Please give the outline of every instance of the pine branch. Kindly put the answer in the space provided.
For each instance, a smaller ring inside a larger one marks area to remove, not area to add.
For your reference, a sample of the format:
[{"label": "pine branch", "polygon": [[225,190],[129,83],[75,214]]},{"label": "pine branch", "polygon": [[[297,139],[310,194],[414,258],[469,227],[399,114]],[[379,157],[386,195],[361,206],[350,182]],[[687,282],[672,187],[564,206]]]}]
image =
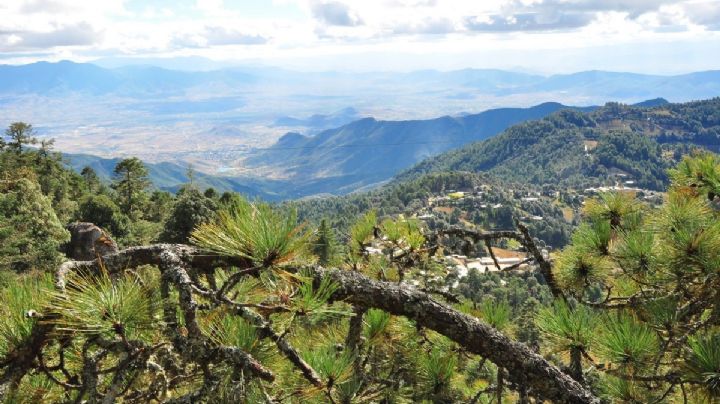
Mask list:
[{"label": "pine branch", "polygon": [[[333,301],[342,300],[352,304],[368,308],[378,308],[395,315],[405,316],[425,328],[431,329],[453,340],[468,351],[482,356],[506,369],[511,383],[528,387],[528,393],[538,398],[567,403],[599,403],[598,399],[570,377],[522,344],[514,341],[477,319],[436,301],[429,295],[406,285],[371,280],[358,272],[316,268],[306,268],[317,287],[325,279],[329,279],[339,286],[332,296]],[[192,281],[185,268],[190,268],[194,271],[209,271],[220,260],[230,263],[234,260],[215,256],[213,260],[197,259],[194,254],[205,256],[200,250],[188,246],[160,244],[144,247],[134,247],[103,258],[103,263],[110,274],[119,273],[127,268],[142,265],[158,265],[162,272],[162,295],[168,298],[170,286],[177,288],[180,295],[179,304],[188,328],[186,338],[175,322],[175,312],[166,307],[165,312],[166,321],[173,331],[176,350],[187,360],[202,364],[215,360],[226,361],[249,371],[266,380],[272,380],[272,374],[245,353],[231,347],[214,348],[202,339],[195,319]],[[260,330],[271,338],[277,338],[276,345],[288,358],[297,354],[282,337],[275,334],[259,315],[253,315],[247,307],[237,307],[237,313],[254,320],[250,323],[264,325]],[[57,273],[58,285],[64,285],[64,276],[71,270],[99,271],[100,263],[96,261],[65,264]],[[172,401],[185,402],[197,397],[198,391]],[[307,379],[316,379],[310,369],[301,367]],[[20,377],[31,367],[32,356]],[[519,233],[506,232],[515,236]]]}]

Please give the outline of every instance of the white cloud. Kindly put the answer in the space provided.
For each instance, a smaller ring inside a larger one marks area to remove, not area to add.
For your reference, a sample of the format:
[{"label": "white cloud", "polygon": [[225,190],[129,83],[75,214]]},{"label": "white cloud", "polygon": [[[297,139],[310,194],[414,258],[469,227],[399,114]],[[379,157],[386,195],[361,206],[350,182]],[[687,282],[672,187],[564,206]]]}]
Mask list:
[{"label": "white cloud", "polygon": [[[89,24],[84,22],[63,26],[59,26],[49,31],[44,32],[30,31],[18,31],[7,34],[6,47],[0,47],[3,51],[23,50],[34,50],[65,46],[85,46],[94,44],[102,39],[102,34]],[[0,34],[1,39],[4,34]]]},{"label": "white cloud", "polygon": [[[440,52],[459,56],[449,58],[460,68],[464,55],[498,52],[504,50],[526,51],[566,49],[588,49],[601,46],[646,47],[653,43],[713,43],[720,34],[720,0],[341,0],[269,0],[253,3],[251,7],[267,7],[262,18],[250,18],[241,9],[250,2],[230,0],[196,0],[158,5],[128,0],[0,0],[0,49],[5,60],[28,60],[34,57],[55,58],[61,56],[89,57],[96,55],[130,54],[177,55],[197,54],[214,58],[239,57],[256,60],[291,60],[295,58],[339,57],[350,60],[346,55],[408,55],[407,60],[418,60],[423,56],[436,65],[447,63],[429,52]],[[271,13],[279,7],[298,9],[302,12],[292,18]],[[390,57],[375,56],[368,64],[390,65]],[[541,63],[528,58],[528,63]]]},{"label": "white cloud", "polygon": [[350,5],[337,1],[313,1],[311,8],[313,16],[324,24],[332,26],[357,26],[363,24],[362,20],[352,9]]},{"label": "white cloud", "polygon": [[177,33],[172,40],[172,44],[174,48],[205,48],[214,46],[235,45],[259,45],[267,43],[269,39],[257,34],[247,33],[232,29],[220,26],[205,26],[195,32],[189,32]]},{"label": "white cloud", "polygon": [[694,23],[704,26],[710,30],[720,30],[720,2],[716,0],[702,0],[700,1],[691,1],[685,3],[680,6],[684,14]]},{"label": "white cloud", "polygon": [[436,18],[428,17],[420,21],[407,22],[396,25],[393,29],[393,33],[398,34],[426,34],[431,35],[452,33],[458,31],[458,26],[453,20],[446,18]]}]

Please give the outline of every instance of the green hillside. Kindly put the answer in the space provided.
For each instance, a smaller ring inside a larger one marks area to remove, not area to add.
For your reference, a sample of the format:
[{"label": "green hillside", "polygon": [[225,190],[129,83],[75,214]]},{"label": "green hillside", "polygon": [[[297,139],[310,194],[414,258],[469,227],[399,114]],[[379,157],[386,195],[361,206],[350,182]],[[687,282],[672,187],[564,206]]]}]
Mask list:
[{"label": "green hillside", "polygon": [[509,181],[539,184],[560,184],[578,186],[605,184],[611,185],[620,178],[628,179],[638,186],[655,190],[662,189],[669,182],[665,171],[674,164],[682,153],[696,146],[716,149],[720,142],[720,97],[708,100],[679,104],[667,104],[649,108],[610,103],[593,112],[563,110],[542,119],[513,126],[501,134],[488,140],[474,143],[426,160],[398,176],[399,181],[430,172],[455,171],[487,172]]}]

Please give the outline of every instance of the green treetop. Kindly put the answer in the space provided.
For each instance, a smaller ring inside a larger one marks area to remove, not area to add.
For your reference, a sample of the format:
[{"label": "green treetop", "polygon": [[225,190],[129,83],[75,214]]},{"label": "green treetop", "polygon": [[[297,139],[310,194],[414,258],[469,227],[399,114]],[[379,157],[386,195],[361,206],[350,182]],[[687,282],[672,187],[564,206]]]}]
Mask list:
[{"label": "green treetop", "polygon": [[148,176],[148,170],[138,158],[130,158],[120,161],[114,169],[115,179],[112,186],[118,194],[120,198],[120,206],[123,213],[132,217],[141,209],[142,205],[146,198],[145,192],[151,186]]},{"label": "green treetop", "polygon": [[572,243],[558,257],[553,272],[565,295],[559,298],[565,302],[541,312],[538,326],[547,338],[547,348],[557,351],[569,351],[571,362],[569,366],[572,376],[582,381],[591,369],[602,369],[598,391],[614,400],[629,402],[681,402],[685,400],[714,402],[720,398],[720,253],[720,213],[716,196],[720,190],[720,158],[708,153],[685,158],[678,168],[670,171],[672,184],[662,207],[653,209],[640,204],[627,195],[607,194],[585,205],[586,221],[575,232]]},{"label": "green treetop", "polygon": [[31,172],[15,172],[11,177],[0,178],[0,270],[8,268],[18,272],[33,269],[50,269],[60,261],[59,246],[69,238],[69,234],[58,219],[52,207],[50,199],[43,195],[37,182]]},{"label": "green treetop", "polygon": [[318,262],[322,265],[330,265],[336,262],[338,251],[338,247],[336,239],[332,229],[330,227],[325,219],[322,219],[317,231],[317,234],[312,244],[312,251],[318,258]]},{"label": "green treetop", "polygon": [[38,142],[32,125],[22,122],[13,122],[5,132],[5,136],[10,139],[7,143],[7,147],[18,155],[22,153],[24,145],[35,144]]},{"label": "green treetop", "polygon": [[211,199],[205,196],[192,186],[188,186],[181,194],[173,207],[169,217],[165,224],[163,232],[160,236],[161,241],[180,243],[184,243],[188,242],[189,236],[196,227],[211,220],[214,216],[217,209],[217,204]]}]

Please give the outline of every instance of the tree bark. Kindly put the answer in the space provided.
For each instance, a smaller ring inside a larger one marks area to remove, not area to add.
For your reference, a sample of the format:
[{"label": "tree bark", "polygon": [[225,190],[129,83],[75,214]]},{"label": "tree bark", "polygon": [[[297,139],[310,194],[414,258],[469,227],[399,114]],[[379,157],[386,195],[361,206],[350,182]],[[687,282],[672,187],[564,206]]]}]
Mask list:
[{"label": "tree bark", "polygon": [[339,285],[338,289],[332,298],[363,306],[381,309],[395,315],[401,315],[416,321],[418,325],[431,329],[453,340],[470,352],[486,357],[494,363],[507,370],[511,381],[516,384],[528,386],[528,393],[539,398],[566,403],[600,403],[599,399],[595,397],[579,383],[521,343],[512,340],[490,326],[473,317],[461,313],[454,309],[436,301],[429,295],[408,286],[372,280],[356,272],[331,269],[310,268],[317,285],[327,276]]},{"label": "tree bark", "polygon": [[353,309],[353,317],[350,318],[349,330],[345,341],[345,349],[353,353],[357,353],[360,343],[361,336],[362,334],[363,318],[364,315],[367,310],[367,308],[363,306],[355,306]]},{"label": "tree bark", "polygon": [[569,372],[571,377],[581,383],[583,382],[582,355],[582,351],[581,348],[577,347],[571,347],[570,354],[570,361]]}]

